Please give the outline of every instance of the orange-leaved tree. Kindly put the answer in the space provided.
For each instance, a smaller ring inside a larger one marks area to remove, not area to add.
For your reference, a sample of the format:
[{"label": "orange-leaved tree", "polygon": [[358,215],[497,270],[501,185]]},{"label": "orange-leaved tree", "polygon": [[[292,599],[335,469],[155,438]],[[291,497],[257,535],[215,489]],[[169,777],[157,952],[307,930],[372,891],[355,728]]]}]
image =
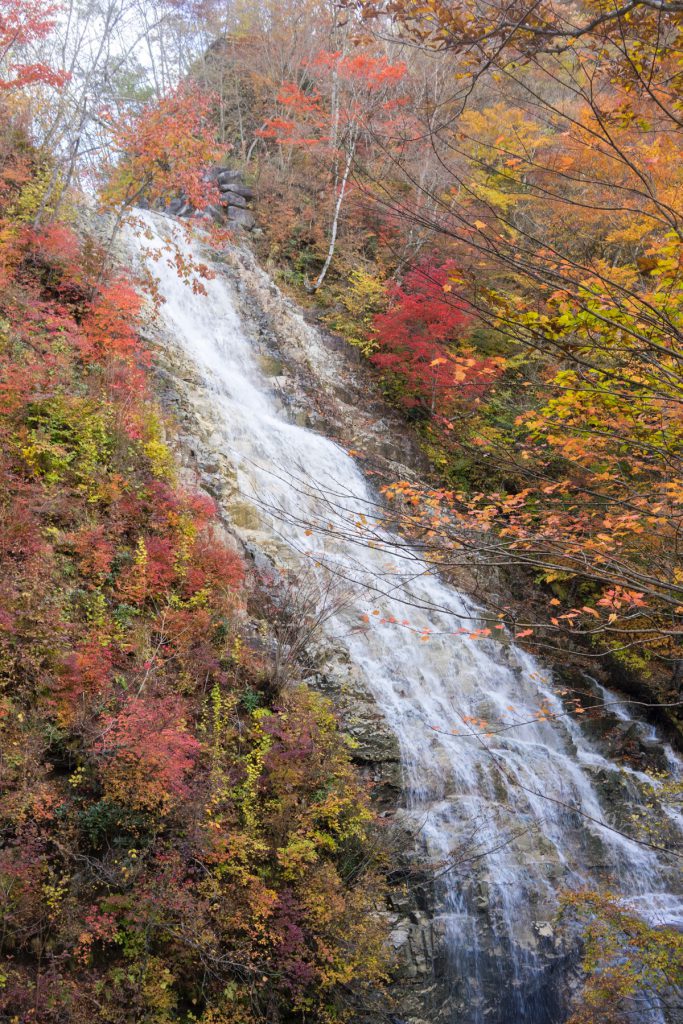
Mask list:
[{"label": "orange-leaved tree", "polygon": [[326,168],[329,194],[332,205],[327,250],[321,267],[314,280],[305,282],[309,291],[316,292],[324,282],[334,257],[343,205],[348,194],[354,168],[363,155],[373,133],[381,133],[400,98],[400,85],[408,69],[403,62],[391,63],[386,57],[363,51],[355,53],[320,51],[306,69],[310,85],[307,91],[294,82],[285,82],[275,97],[280,108],[277,115],[268,119],[258,134],[265,139],[273,139],[280,147],[296,147],[311,149]]},{"label": "orange-leaved tree", "polygon": [[32,44],[48,35],[54,27],[59,8],[57,4],[44,3],[39,0],[0,0],[0,91],[18,90],[30,85],[39,84],[59,87],[69,79],[67,73],[52,68],[40,61],[25,60]]},{"label": "orange-leaved tree", "polygon": [[120,219],[142,200],[151,205],[162,203],[183,193],[194,207],[200,210],[219,198],[216,187],[207,177],[207,168],[224,156],[225,148],[216,142],[216,131],[212,116],[212,97],[192,83],[183,83],[159,101],[151,101],[132,114],[106,115],[111,127],[113,149],[116,161],[110,169],[101,193],[101,199],[104,206],[115,211]]}]

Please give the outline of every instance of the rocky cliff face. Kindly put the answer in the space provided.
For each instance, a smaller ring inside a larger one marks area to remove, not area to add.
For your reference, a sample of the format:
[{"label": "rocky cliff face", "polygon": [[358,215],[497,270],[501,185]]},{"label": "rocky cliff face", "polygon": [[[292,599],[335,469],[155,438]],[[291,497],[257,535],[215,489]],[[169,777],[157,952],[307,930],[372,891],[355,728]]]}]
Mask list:
[{"label": "rocky cliff face", "polygon": [[220,166],[212,169],[208,176],[216,185],[219,195],[218,202],[209,206],[200,212],[196,210],[188,200],[185,194],[181,193],[164,207],[164,212],[177,217],[188,218],[197,217],[204,220],[211,220],[220,225],[249,232],[256,230],[256,219],[252,210],[255,197],[255,190],[246,184],[243,173],[239,170]]},{"label": "rocky cliff face", "polygon": [[[363,677],[343,646],[321,637],[309,645],[297,668],[302,678],[331,697],[354,744],[354,757],[373,789],[380,816],[385,823],[391,859],[389,904],[380,911],[385,917],[396,958],[389,1019],[412,1024],[473,1020],[494,1024],[517,1024],[516,1009],[521,1000],[529,1009],[524,1018],[537,1024],[558,1024],[565,1016],[572,956],[553,924],[554,907],[547,894],[561,885],[563,867],[552,844],[546,844],[545,892],[530,890],[525,922],[520,921],[513,940],[504,940],[485,874],[478,873],[476,848],[472,848],[467,899],[478,915],[476,950],[464,948],[462,961],[452,959],[446,930],[459,908],[451,904],[445,914],[445,877],[451,867],[429,851],[414,814],[405,806],[399,746]],[[230,248],[219,259],[219,270],[229,278],[243,326],[269,386],[287,419],[336,439],[342,446],[360,454],[367,473],[390,479],[407,478],[426,468],[418,450],[369,384],[366,376],[350,354],[305,319],[301,311],[280,292],[246,249]],[[214,401],[188,358],[169,336],[150,339],[157,342],[160,391],[176,423],[178,455],[185,468],[220,505],[226,528],[258,567],[289,560],[289,550],[274,530],[265,530],[257,508],[240,493],[225,436],[216,431]],[[648,742],[642,728],[614,715],[596,740],[610,757],[648,756]],[[602,779],[597,768],[595,782],[613,804],[615,822],[631,812],[633,779],[625,781],[611,772]],[[536,830],[514,837],[520,856],[537,857],[543,843]],[[585,869],[598,880],[605,869],[599,842],[584,848]],[[514,941],[516,961],[543,965],[519,978],[511,977],[509,941]],[[475,592],[482,579],[464,572],[457,582],[464,591]],[[359,1021],[375,1021],[374,1011],[359,1011]],[[468,976],[474,958],[478,962],[477,979]],[[489,573],[487,587],[496,586]],[[585,842],[576,832],[575,843]]]},{"label": "rocky cliff face", "polygon": [[[438,886],[420,863],[422,851],[413,827],[403,821],[401,763],[398,744],[357,668],[351,663],[345,650],[328,641],[318,642],[299,669],[302,679],[331,698],[354,745],[353,756],[362,774],[370,782],[380,818],[386,824],[386,840],[391,859],[389,904],[383,909],[395,958],[394,979],[390,988],[390,1020],[424,1024],[452,1019],[453,995],[442,927],[437,918]],[[420,464],[421,456],[417,448],[404,449],[400,430],[378,395],[372,395],[353,361],[329,339],[306,322],[300,310],[277,289],[247,250],[234,249],[224,255],[224,271],[232,282],[245,328],[249,331],[261,366],[292,420],[311,426],[364,453],[374,472],[405,476],[413,472],[405,463]],[[173,440],[179,461],[189,479],[218,501],[225,529],[253,562],[262,566],[278,556],[278,541],[261,528],[258,514],[236,490],[234,470],[221,438],[214,433],[211,401],[193,367],[172,339],[151,333],[148,340],[155,346],[160,395],[175,425]],[[368,1020],[375,1020],[375,1011],[368,1009]]]}]

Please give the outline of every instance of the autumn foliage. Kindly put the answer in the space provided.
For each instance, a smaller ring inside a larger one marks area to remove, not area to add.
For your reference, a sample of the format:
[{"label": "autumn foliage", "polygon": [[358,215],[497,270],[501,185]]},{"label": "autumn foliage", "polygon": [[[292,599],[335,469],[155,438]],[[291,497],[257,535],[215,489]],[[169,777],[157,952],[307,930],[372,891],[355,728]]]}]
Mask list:
[{"label": "autumn foliage", "polygon": [[[0,718],[0,1017],[9,1021],[233,1024],[354,1018],[353,1000],[382,976],[371,812],[328,704],[302,688],[286,687],[268,652],[269,618],[209,499],[179,485],[149,384],[150,355],[140,341],[141,300],[134,282],[110,269],[110,255],[69,226],[67,183],[99,181],[101,206],[116,226],[140,204],[161,205],[181,194],[199,211],[217,199],[205,168],[229,151],[259,195],[258,253],[279,279],[368,359],[367,372],[407,423],[431,464],[428,485],[400,479],[384,486],[386,525],[410,538],[446,578],[473,568],[500,605],[469,638],[513,638],[563,658],[577,653],[656,703],[679,731],[683,625],[681,364],[683,360],[680,140],[683,18],[678,0],[533,4],[468,0],[351,0],[347,3],[172,4],[181,32],[174,55],[167,9],[151,87],[134,64],[105,59],[92,70],[105,95],[61,94],[67,76],[37,56],[60,14],[52,4],[0,0]],[[585,930],[588,984],[574,1021],[620,1021],[644,992],[658,999],[680,969],[680,937],[649,928],[614,897],[585,892],[566,902]],[[170,249],[164,256],[200,291],[193,267]],[[58,159],[30,144],[33,111],[37,138],[51,136]],[[181,35],[195,17],[199,51]],[[584,712],[569,698],[567,715]]]},{"label": "autumn foliage", "polygon": [[[261,252],[299,294],[315,294],[324,319],[371,360],[381,390],[408,418],[435,470],[434,487],[386,491],[393,501],[386,520],[430,541],[429,554],[447,572],[472,559],[506,569],[511,592],[525,579],[533,607],[509,609],[508,626],[545,650],[580,648],[598,661],[654,682],[656,697],[673,706],[679,695],[683,571],[678,543],[683,475],[680,456],[682,327],[681,314],[680,8],[676,3],[615,5],[491,4],[486,26],[478,3],[349,2],[347,32],[337,32],[319,13],[314,34],[296,33],[300,56],[281,74],[235,73],[235,87],[249,89],[259,118],[242,150],[259,176],[269,211]],[[340,45],[317,49],[326,30]],[[252,39],[250,60],[267,53]]]},{"label": "autumn foliage", "polygon": [[42,62],[27,63],[16,57],[16,52],[47,35],[53,27],[59,11],[59,5],[46,3],[41,0],[3,0],[0,4],[0,92],[15,90],[38,84],[59,87],[67,81],[69,76],[66,72],[55,69]]},{"label": "autumn foliage", "polygon": [[[295,81],[285,81],[274,96],[283,114],[268,118],[256,134],[258,138],[271,139],[284,146],[323,146],[334,150],[341,144],[344,131],[356,132],[359,128],[367,128],[377,115],[384,116],[390,106],[389,95],[404,77],[407,69],[403,62],[391,63],[387,58],[361,52],[352,56],[346,53],[320,50],[304,69],[316,85],[304,89]],[[332,91],[341,93],[336,100],[337,106],[331,110],[330,95]]]},{"label": "autumn foliage", "polygon": [[343,1020],[350,994],[378,981],[382,973],[381,930],[371,911],[378,889],[371,848],[372,815],[334,717],[325,701],[294,685],[281,693],[263,644],[269,624],[247,609],[246,567],[219,522],[212,499],[178,484],[161,416],[149,389],[150,355],[138,336],[143,302],[132,280],[108,269],[107,254],[64,222],[48,221],[36,229],[15,214],[35,200],[36,153],[25,139],[20,149],[6,153],[0,183],[0,247],[4,277],[0,307],[0,980],[1,1019],[62,1023],[202,1020],[206,1024],[243,1024],[274,1019]]},{"label": "autumn foliage", "polygon": [[453,263],[446,263],[441,266],[423,263],[407,273],[401,284],[394,283],[388,290],[389,310],[374,317],[373,328],[377,349],[370,359],[381,371],[387,383],[391,384],[398,400],[407,409],[419,407],[432,416],[443,416],[452,411],[457,400],[470,400],[499,374],[500,360],[476,358],[468,349],[466,335],[473,318],[462,301],[451,296],[452,290],[451,278],[456,272]]},{"label": "autumn foliage", "polygon": [[[475,395],[456,425],[447,416],[432,422],[427,442],[442,469],[445,487],[409,497],[409,520],[423,510],[422,526],[440,536],[433,555],[444,565],[462,561],[462,531],[480,530],[479,555],[530,572],[546,587],[547,609],[529,622],[527,635],[546,645],[588,641],[593,656],[615,659],[631,670],[659,676],[663,700],[675,700],[683,593],[678,538],[682,476],[680,457],[680,398],[681,328],[680,161],[674,156],[681,104],[677,65],[682,16],[676,6],[664,4],[660,15],[641,2],[626,10],[585,3],[574,18],[549,3],[526,10],[492,4],[490,26],[483,30],[476,4],[448,4],[363,4],[368,20],[390,13],[403,37],[448,67],[462,90],[462,106],[453,105],[453,122],[427,129],[428,105],[422,122],[439,157],[443,183],[420,186],[407,150],[396,162],[405,173],[401,184],[388,183],[379,199],[416,225],[429,226],[459,268],[448,280],[454,296],[471,304],[477,345],[495,353],[503,371],[485,396]],[[421,375],[426,393],[437,364],[425,359]],[[391,371],[394,357],[379,353],[372,360]],[[419,312],[412,326],[419,336]]]},{"label": "autumn foliage", "polygon": [[143,199],[151,205],[167,202],[182,193],[193,206],[201,210],[218,198],[215,185],[204,178],[206,170],[224,155],[225,149],[217,144],[211,120],[212,96],[192,83],[184,83],[158,101],[150,102],[130,113],[107,115],[111,125],[113,152],[117,158],[101,193],[101,200],[106,207],[116,210],[127,210]]}]

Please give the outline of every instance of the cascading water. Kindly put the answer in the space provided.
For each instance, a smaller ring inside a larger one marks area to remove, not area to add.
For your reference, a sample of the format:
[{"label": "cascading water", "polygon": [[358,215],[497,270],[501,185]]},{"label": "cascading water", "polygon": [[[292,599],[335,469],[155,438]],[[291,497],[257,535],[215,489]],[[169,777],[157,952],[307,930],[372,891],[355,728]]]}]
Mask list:
[{"label": "cascading water", "polygon": [[[557,984],[548,980],[543,945],[558,888],[594,882],[596,874],[661,923],[683,920],[683,903],[674,895],[675,862],[617,831],[620,826],[598,783],[606,780],[636,807],[656,795],[657,783],[641,772],[619,766],[602,756],[570,717],[538,719],[539,704],[551,715],[563,716],[565,708],[534,659],[512,645],[457,635],[459,626],[475,628],[481,613],[468,599],[439,580],[412,550],[377,526],[378,502],[352,458],[333,441],[288,421],[257,362],[236,310],[229,283],[220,274],[205,284],[207,295],[194,295],[163,258],[150,263],[164,300],[161,315],[167,334],[193,364],[211,398],[213,430],[232,462],[241,499],[257,509],[263,528],[272,532],[281,561],[290,564],[313,563],[321,579],[332,573],[354,599],[327,621],[327,628],[342,641],[400,743],[408,816],[439,879],[440,919],[453,983],[453,1020],[469,1024],[553,1024],[562,1019]],[[130,239],[145,259],[174,228],[169,221],[147,213],[148,240]],[[659,1008],[642,1011],[640,1021],[664,1021]],[[364,612],[376,626],[358,628]],[[672,829],[681,829],[672,809],[668,818]],[[194,249],[179,233],[175,244]],[[671,768],[680,771],[680,764],[670,752]],[[380,607],[384,625],[371,613]]]}]

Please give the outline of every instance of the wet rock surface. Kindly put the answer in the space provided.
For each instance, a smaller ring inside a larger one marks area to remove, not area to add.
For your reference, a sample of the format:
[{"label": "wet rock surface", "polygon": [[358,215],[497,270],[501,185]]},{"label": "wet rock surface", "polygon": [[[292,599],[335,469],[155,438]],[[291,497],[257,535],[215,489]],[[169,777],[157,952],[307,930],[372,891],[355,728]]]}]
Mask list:
[{"label": "wet rock surface", "polygon": [[[446,956],[444,928],[434,916],[438,894],[430,874],[415,866],[424,853],[412,819],[402,814],[402,780],[400,747],[361,674],[350,661],[347,651],[332,644],[322,644],[309,654],[309,667],[302,666],[302,678],[332,700],[351,745],[352,756],[370,787],[386,832],[387,847],[391,851],[390,894],[388,907],[383,911],[395,960],[394,977],[389,993],[390,1006],[378,1014],[372,1009],[358,1022],[393,1019],[408,1024],[431,1024],[452,1019],[451,973]],[[276,334],[271,325],[280,303],[289,307],[288,300],[267,286],[268,311],[259,309],[253,292],[262,297],[263,278],[248,254],[240,253],[228,271],[234,282],[247,328],[251,329],[259,363],[291,419],[333,433],[342,420],[353,430],[353,441],[370,449],[373,437],[386,429],[386,422],[379,426],[371,408],[357,415],[352,372],[321,373],[320,363],[327,366],[326,354],[308,343],[310,328],[294,307],[286,311],[294,320],[293,330]],[[258,566],[290,557],[262,526],[258,512],[239,496],[230,457],[224,450],[223,439],[214,433],[211,398],[206,395],[202,378],[180,350],[152,333],[148,339],[157,350],[155,363],[161,397],[176,426],[173,441],[188,480],[216,499],[232,542]],[[314,406],[309,403],[308,387],[320,376]]]},{"label": "wet rock surface", "polygon": [[[552,895],[561,885],[564,871],[550,842],[546,845],[543,886],[531,875],[524,895],[529,912],[511,939],[497,909],[500,880],[483,870],[467,809],[463,804],[462,831],[448,851],[431,848],[412,809],[403,805],[400,746],[364,679],[344,650],[328,642],[308,653],[301,677],[333,699],[352,744],[353,756],[372,788],[392,852],[389,903],[383,910],[397,964],[390,993],[393,1005],[381,1018],[413,1024],[479,1019],[484,1024],[558,1024],[565,1017],[571,955],[555,922]],[[249,251],[231,250],[224,253],[224,272],[232,284],[238,310],[263,374],[284,415],[291,421],[338,439],[341,446],[362,452],[368,472],[393,479],[411,477],[421,458],[348,357],[329,337],[315,329],[260,269]],[[188,359],[168,338],[159,339],[158,374],[164,402],[176,421],[178,453],[188,472],[220,503],[226,529],[257,566],[291,561],[291,549],[271,530],[265,529],[259,511],[240,494],[225,437],[216,432],[213,400]],[[448,934],[458,907],[443,915],[446,873],[457,882],[448,888],[476,908],[478,976],[470,975],[473,950],[462,944],[462,960],[449,955]],[[595,783],[614,810],[614,823],[627,820],[633,798],[632,781],[598,767],[593,773]],[[630,724],[617,718],[599,739],[609,757],[618,749],[644,751],[647,740],[634,734]],[[537,858],[544,839],[529,828],[514,837],[519,858]],[[434,799],[457,808],[458,794],[440,791],[442,749],[434,745]],[[598,874],[605,870],[603,850],[599,841],[585,843],[583,858],[586,869]],[[580,846],[579,822],[567,817],[567,840]],[[516,962],[530,966],[516,978],[509,976],[513,941]],[[505,787],[491,794],[490,816],[495,816],[496,800],[505,801]],[[462,588],[472,590],[477,581],[463,576]],[[360,1012],[357,1024],[378,1019]]]},{"label": "wet rock surface", "polygon": [[[400,747],[361,674],[343,649],[325,643],[309,654],[310,668],[302,666],[302,678],[333,701],[351,744],[352,756],[370,786],[385,832],[391,861],[389,903],[383,911],[394,959],[393,980],[389,988],[389,1013],[405,1024],[448,1024],[481,996],[461,974],[460,966],[449,958],[445,922],[438,912],[444,894],[436,876],[446,867],[424,844],[415,817],[403,808]],[[285,560],[290,555],[262,525],[258,512],[238,494],[230,453],[225,453],[223,439],[213,431],[211,398],[206,396],[203,381],[183,354],[166,343],[158,349],[157,372],[164,405],[176,422],[175,447],[188,479],[214,497],[223,513],[223,529],[256,565]],[[276,346],[261,317],[250,324],[261,352],[260,363],[290,415],[322,428],[334,426],[329,406],[342,410],[354,391],[341,374],[334,374],[330,395],[319,392],[316,408],[310,408],[303,384],[316,369],[307,362],[299,363],[283,345]],[[362,440],[368,450],[377,424],[373,416],[366,411],[367,426],[353,416],[355,443]],[[487,974],[498,971],[504,955],[492,931],[481,956],[490,960]],[[532,946],[549,946],[548,924],[544,920],[537,935],[524,938]],[[480,885],[477,899],[483,917],[488,913],[488,896],[485,882]],[[309,327],[297,317],[296,328],[307,334]],[[358,1021],[379,1019],[373,1010]],[[487,1016],[487,1020],[508,1024],[507,1019]],[[470,871],[463,865],[463,887]],[[246,311],[252,306],[243,296]],[[387,458],[373,453],[374,460]]]}]

